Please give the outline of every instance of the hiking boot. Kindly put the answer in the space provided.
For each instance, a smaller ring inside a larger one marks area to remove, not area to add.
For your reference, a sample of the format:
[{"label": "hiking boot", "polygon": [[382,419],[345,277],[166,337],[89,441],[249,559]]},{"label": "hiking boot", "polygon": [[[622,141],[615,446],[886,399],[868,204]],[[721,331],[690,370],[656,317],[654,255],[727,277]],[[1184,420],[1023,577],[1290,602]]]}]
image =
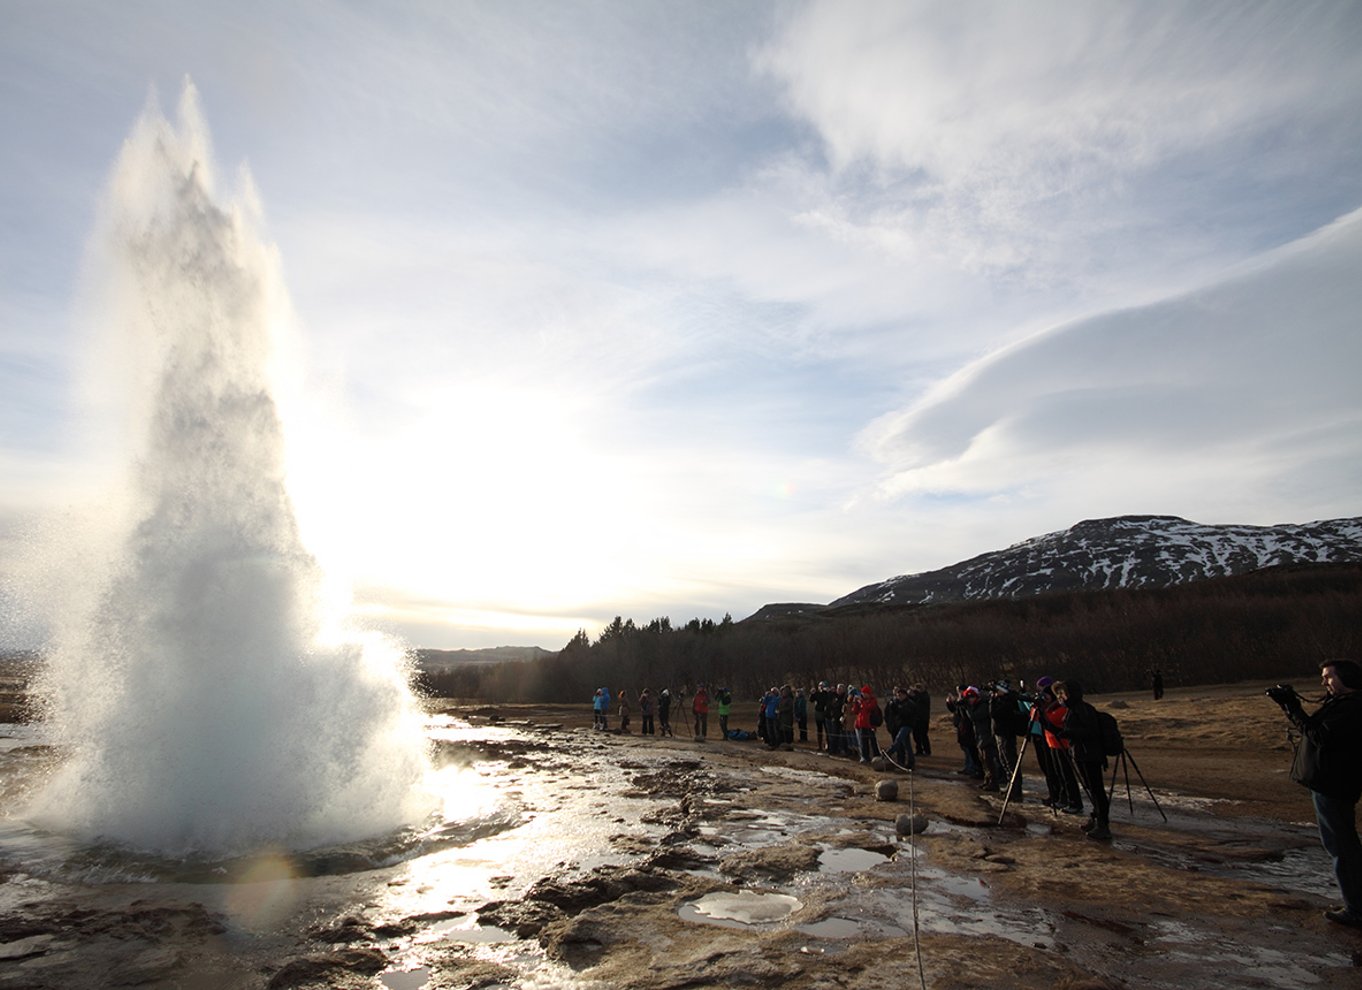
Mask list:
[{"label": "hiking boot", "polygon": [[1323,911],[1324,917],[1329,921],[1349,927],[1358,928],[1362,928],[1362,919],[1352,914],[1345,908]]},{"label": "hiking boot", "polygon": [[985,792],[999,792],[1000,790],[999,786],[995,783],[985,783],[979,787],[979,790]]},{"label": "hiking boot", "polygon": [[1059,809],[1066,814],[1081,814],[1085,811],[1081,804],[1072,804]]},{"label": "hiking boot", "polygon": [[[1103,841],[1112,839],[1112,834],[1107,826],[1098,825],[1087,832],[1087,838],[1095,840]],[[1361,924],[1362,922],[1354,922]]]},{"label": "hiking boot", "polygon": [[1079,828],[1084,832],[1090,832],[1094,830],[1097,824],[1095,818],[1091,817]]}]

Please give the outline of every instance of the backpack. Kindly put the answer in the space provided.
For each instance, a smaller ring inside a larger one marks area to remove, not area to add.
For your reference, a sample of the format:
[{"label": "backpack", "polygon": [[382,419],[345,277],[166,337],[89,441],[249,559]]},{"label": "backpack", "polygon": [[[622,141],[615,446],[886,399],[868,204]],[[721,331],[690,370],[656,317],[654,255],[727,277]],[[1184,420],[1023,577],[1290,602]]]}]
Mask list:
[{"label": "backpack", "polygon": [[1106,756],[1113,757],[1121,755],[1124,751],[1123,739],[1116,719],[1108,712],[1097,710],[1097,720],[1099,732],[1099,740],[1102,752]]},{"label": "backpack", "polygon": [[869,720],[872,727],[880,727],[883,723],[883,713],[878,703],[873,703],[869,712]]}]

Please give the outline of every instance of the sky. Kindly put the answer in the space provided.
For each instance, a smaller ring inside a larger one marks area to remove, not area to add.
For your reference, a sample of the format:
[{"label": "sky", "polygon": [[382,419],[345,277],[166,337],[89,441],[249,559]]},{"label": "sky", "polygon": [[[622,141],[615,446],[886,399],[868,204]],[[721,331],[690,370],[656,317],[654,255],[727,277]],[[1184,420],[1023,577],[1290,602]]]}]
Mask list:
[{"label": "sky", "polygon": [[1275,524],[1362,515],[1362,14],[1349,0],[1140,2],[516,2],[0,2],[0,581],[5,582],[0,646],[43,635],[19,578],[35,527],[98,511],[103,481],[81,327],[89,241],[117,152],[150,99],[170,114],[192,78],[221,171],[248,170],[283,271],[297,330],[281,348],[293,385],[282,400],[292,496],[307,547],[349,594],[357,622],[429,648],[564,644],[580,628],[594,638],[611,618],[743,618],[767,602],[826,602],[891,576],[934,569],[1090,518],[1157,512],[1208,523]]}]

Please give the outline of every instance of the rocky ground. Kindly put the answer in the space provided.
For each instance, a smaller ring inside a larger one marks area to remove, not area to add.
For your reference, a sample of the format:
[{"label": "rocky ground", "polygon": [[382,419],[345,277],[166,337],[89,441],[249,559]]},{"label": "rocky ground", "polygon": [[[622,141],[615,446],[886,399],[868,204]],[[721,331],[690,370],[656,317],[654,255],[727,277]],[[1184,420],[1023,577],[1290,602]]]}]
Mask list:
[{"label": "rocky ground", "polygon": [[[408,883],[399,866],[364,880],[335,878],[335,897],[319,897],[268,934],[238,935],[221,906],[187,885],[138,906],[135,888],[79,899],[28,899],[20,882],[0,887],[0,987],[125,986],[432,988],[517,987],[779,987],[1084,988],[1362,987],[1362,933],[1339,929],[1320,914],[1335,901],[1313,827],[1307,793],[1289,781],[1285,722],[1257,685],[1172,691],[1159,703],[1140,695],[1092,699],[1118,716],[1139,771],[1119,780],[1110,843],[1089,841],[1073,819],[1040,806],[1035,788],[999,822],[1000,801],[954,773],[961,761],[944,719],[934,727],[934,752],[910,778],[817,753],[810,743],[775,752],[756,742],[695,741],[686,730],[668,739],[592,731],[587,707],[456,708],[459,718],[515,728],[507,738],[479,744],[477,757],[506,788],[581,787],[584,779],[610,834],[611,862],[493,878],[493,891],[440,912],[394,913],[374,891]],[[878,784],[893,779],[896,800],[879,800]],[[104,968],[90,974],[91,946],[99,946]],[[455,928],[480,937],[443,938]]]}]

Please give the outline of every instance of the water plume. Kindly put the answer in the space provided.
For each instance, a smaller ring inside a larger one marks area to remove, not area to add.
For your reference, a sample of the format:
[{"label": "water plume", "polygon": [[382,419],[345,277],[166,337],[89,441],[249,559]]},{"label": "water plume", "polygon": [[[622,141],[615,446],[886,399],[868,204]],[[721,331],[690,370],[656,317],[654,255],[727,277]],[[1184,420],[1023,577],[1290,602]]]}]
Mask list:
[{"label": "water plume", "polygon": [[66,833],[169,854],[230,854],[266,847],[303,848],[386,833],[425,812],[420,783],[427,766],[424,736],[397,645],[325,619],[319,568],[302,544],[286,486],[283,430],[271,388],[271,363],[286,304],[276,251],[261,237],[258,203],[248,180],[237,199],[223,202],[215,192],[209,141],[192,85],[186,84],[174,125],[150,106],[127,139],[113,171],[99,237],[107,260],[105,326],[117,335],[119,381],[129,391],[134,449],[126,492],[109,498],[114,553],[70,578],[71,602],[54,635],[42,688],[54,741],[69,755],[29,809],[32,820]]}]

